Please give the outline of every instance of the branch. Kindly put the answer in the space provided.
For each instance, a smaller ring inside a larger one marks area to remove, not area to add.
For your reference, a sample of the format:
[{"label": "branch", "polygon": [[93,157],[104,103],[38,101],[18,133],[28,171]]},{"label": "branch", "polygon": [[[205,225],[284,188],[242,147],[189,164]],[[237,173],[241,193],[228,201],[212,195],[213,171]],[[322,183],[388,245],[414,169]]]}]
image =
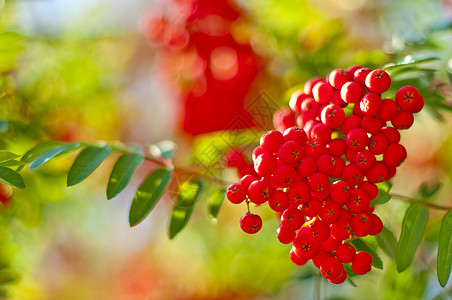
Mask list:
[{"label": "branch", "polygon": [[425,202],[406,196],[394,193],[389,193],[389,195],[392,199],[393,198],[406,202],[411,203],[418,203],[433,209],[443,210],[447,211],[451,211],[452,209],[452,207],[450,206],[442,205],[429,202]]}]

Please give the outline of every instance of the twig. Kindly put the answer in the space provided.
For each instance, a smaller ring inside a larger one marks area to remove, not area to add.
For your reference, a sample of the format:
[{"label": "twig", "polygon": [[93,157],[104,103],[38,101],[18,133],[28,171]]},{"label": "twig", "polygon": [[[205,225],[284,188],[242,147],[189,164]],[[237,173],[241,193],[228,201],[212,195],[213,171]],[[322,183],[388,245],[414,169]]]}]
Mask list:
[{"label": "twig", "polygon": [[423,202],[419,200],[406,196],[394,193],[390,193],[389,196],[396,199],[406,202],[411,203],[418,203],[426,206],[433,209],[443,210],[447,211],[451,211],[452,209],[452,207],[450,206],[442,205],[429,202]]}]

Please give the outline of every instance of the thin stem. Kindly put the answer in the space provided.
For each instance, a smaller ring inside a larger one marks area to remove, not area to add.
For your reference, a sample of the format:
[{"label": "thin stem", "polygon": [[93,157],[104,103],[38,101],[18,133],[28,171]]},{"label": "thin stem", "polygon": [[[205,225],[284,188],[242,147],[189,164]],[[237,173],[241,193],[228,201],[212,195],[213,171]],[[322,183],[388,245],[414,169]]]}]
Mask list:
[{"label": "thin stem", "polygon": [[344,243],[352,241],[358,239],[358,237],[357,236],[353,236],[349,238],[345,240],[344,239]]},{"label": "thin stem", "polygon": [[245,199],[245,200],[247,207],[247,213],[250,213],[250,203],[249,205],[250,201],[249,199]]},{"label": "thin stem", "polygon": [[396,199],[406,202],[411,203],[418,203],[426,206],[433,209],[443,210],[447,211],[451,211],[452,209],[452,207],[450,206],[442,205],[429,202],[423,202],[413,198],[395,193],[390,193],[389,196]]},{"label": "thin stem", "polygon": [[321,300],[321,288],[322,276],[318,273],[316,277],[316,281],[315,285],[316,285],[315,291],[315,295],[314,295],[316,300]]}]

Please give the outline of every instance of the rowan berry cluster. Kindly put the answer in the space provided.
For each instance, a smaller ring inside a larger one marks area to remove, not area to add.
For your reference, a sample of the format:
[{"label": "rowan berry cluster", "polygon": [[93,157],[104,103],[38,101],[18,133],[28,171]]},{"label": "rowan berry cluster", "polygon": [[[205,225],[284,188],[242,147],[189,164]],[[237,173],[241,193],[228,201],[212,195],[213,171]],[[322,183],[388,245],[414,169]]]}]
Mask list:
[{"label": "rowan berry cluster", "polygon": [[247,202],[248,212],[240,219],[240,225],[245,233],[257,233],[262,227],[262,217],[249,212],[249,202],[259,206],[267,202],[271,209],[280,214],[281,223],[277,230],[277,237],[282,244],[292,244],[290,258],[296,265],[303,265],[312,259],[324,277],[334,284],[345,282],[347,276],[343,264],[351,263],[351,268],[357,275],[365,274],[371,270],[372,256],[364,251],[358,251],[348,242],[354,238],[380,234],[383,224],[369,203],[378,196],[379,191],[376,184],[390,179],[396,174],[396,168],[407,158],[407,152],[400,142],[400,130],[410,128],[413,123],[413,115],[422,109],[424,101],[417,89],[411,86],[402,87],[395,95],[395,99],[383,99],[381,94],[387,91],[391,84],[391,78],[385,71],[353,66],[347,70],[341,69],[333,70],[325,80],[319,77],[307,81],[303,91],[296,91],[290,99],[289,108],[284,108],[274,115],[274,124],[277,129],[269,131],[261,137],[260,144],[253,152],[254,169],[243,176],[238,184],[231,185],[227,190],[227,198],[234,204]]}]

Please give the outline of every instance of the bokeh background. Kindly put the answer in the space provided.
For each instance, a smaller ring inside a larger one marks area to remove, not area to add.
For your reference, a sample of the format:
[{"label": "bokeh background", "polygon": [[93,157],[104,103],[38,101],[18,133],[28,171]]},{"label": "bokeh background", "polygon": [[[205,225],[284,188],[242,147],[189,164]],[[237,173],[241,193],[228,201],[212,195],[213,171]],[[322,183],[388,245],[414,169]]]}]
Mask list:
[{"label": "bokeh background", "polygon": [[[291,93],[313,76],[324,76],[334,68],[344,68],[356,64],[374,68],[407,57],[437,56],[441,59],[432,66],[439,71],[423,81],[445,96],[445,103],[452,103],[452,1],[410,0],[334,0],[314,1],[288,0],[213,1],[207,0],[51,0],[17,1],[2,0],[0,30],[0,147],[21,154],[39,141],[51,139],[67,142],[105,140],[145,146],[165,139],[176,143],[176,163],[214,174],[231,181],[238,180],[235,172],[222,167],[223,154],[236,145],[229,131],[238,132],[249,145],[258,144],[259,133],[272,129],[271,113],[288,103]],[[154,166],[147,163],[138,169],[130,186],[114,200],[106,201],[105,188],[114,159],[108,160],[83,184],[66,189],[66,175],[74,156],[54,161],[34,172],[23,170],[28,189],[13,191],[5,185],[0,210],[0,292],[8,299],[315,299],[317,271],[311,264],[297,268],[288,258],[289,246],[280,244],[276,237],[277,219],[265,206],[254,209],[265,219],[263,230],[255,236],[248,236],[240,230],[237,222],[246,209],[224,202],[217,219],[212,219],[207,212],[207,199],[201,199],[186,229],[173,240],[168,239],[168,225],[174,197],[168,192],[144,222],[130,229],[128,222],[128,210],[134,193],[141,180]],[[430,211],[428,225],[412,266],[399,275],[391,257],[379,250],[385,266],[355,280],[357,287],[346,284],[334,286],[325,281],[321,284],[321,299],[452,299],[451,284],[442,289],[436,281],[436,248],[442,212]],[[429,106],[416,117],[415,125],[401,137],[408,150],[408,159],[393,180],[393,191],[405,195],[415,195],[422,183],[441,183],[442,188],[431,200],[451,206],[452,150],[452,123],[447,111]],[[406,203],[394,199],[376,210],[386,225],[398,237]],[[214,190],[222,187],[213,183],[208,189]]]}]

